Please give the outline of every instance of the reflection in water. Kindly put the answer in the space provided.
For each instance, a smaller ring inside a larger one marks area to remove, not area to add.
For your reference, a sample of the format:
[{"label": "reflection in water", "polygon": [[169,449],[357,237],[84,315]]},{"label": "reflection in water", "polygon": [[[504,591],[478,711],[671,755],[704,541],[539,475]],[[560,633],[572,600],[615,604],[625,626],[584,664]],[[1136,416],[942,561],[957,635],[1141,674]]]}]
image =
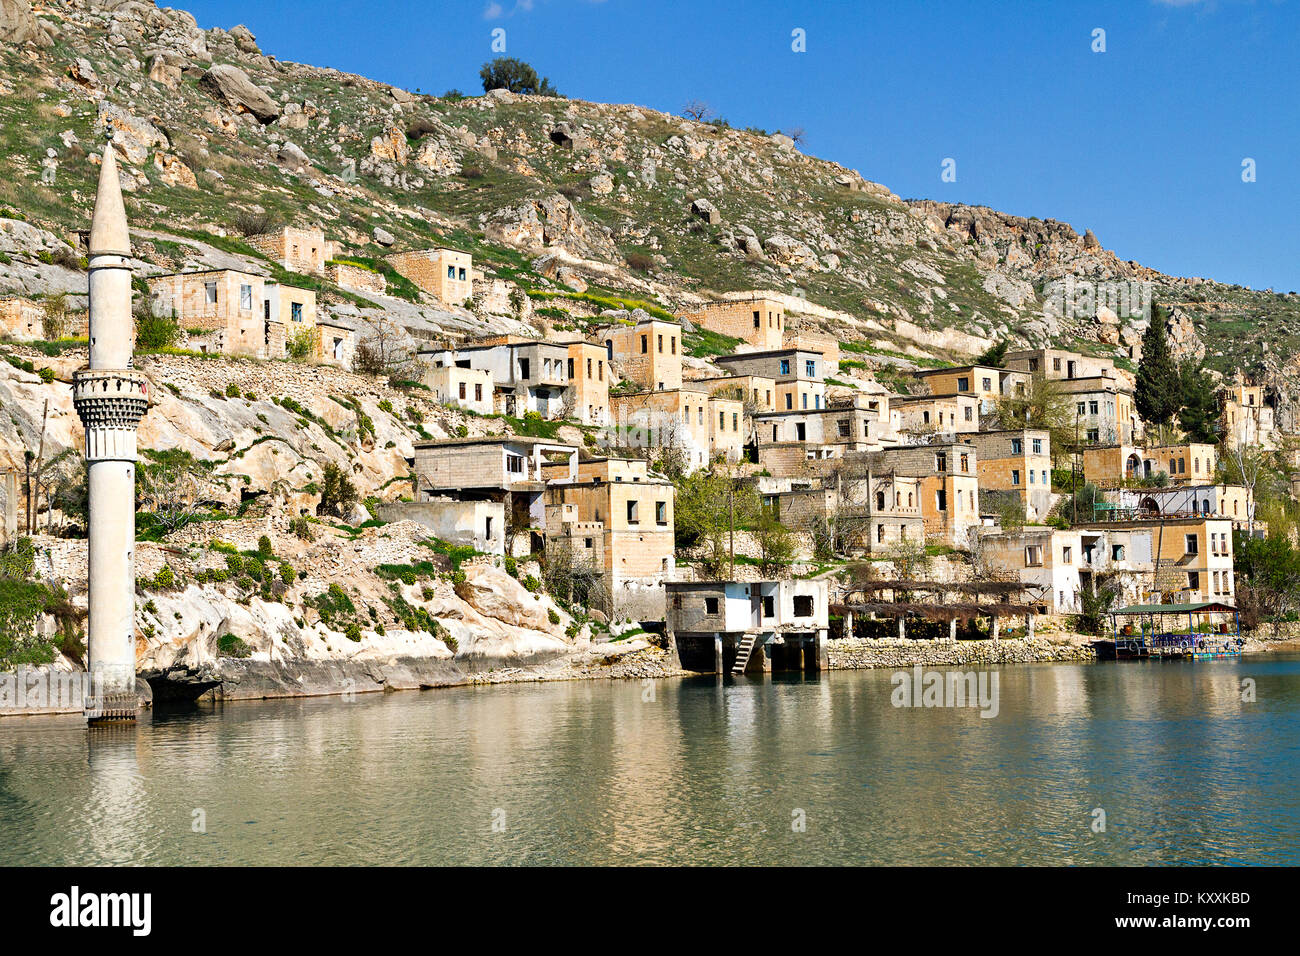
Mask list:
[{"label": "reflection in water", "polygon": [[[1300,863],[1300,657],[1273,657],[1225,662],[1026,666],[1001,669],[999,715],[982,720],[977,709],[893,708],[888,670],[720,682],[711,677],[653,683],[595,681],[458,688],[417,693],[198,707],[147,714],[136,730],[89,734],[73,719],[49,718],[0,720],[0,864],[711,863]],[[1256,679],[1258,701],[1242,702],[1240,680]],[[1089,830],[1096,807],[1107,811],[1107,832]],[[206,818],[206,834],[191,830],[196,809]]]}]

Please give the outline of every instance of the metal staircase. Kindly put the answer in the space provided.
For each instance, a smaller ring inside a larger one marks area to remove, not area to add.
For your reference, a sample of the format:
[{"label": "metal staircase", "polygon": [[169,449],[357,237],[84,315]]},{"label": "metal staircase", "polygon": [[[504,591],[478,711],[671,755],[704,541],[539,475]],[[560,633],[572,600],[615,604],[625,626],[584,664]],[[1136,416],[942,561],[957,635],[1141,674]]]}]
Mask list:
[{"label": "metal staircase", "polygon": [[731,673],[735,675],[743,675],[758,640],[758,635],[753,633],[747,633],[737,645],[737,654]]}]

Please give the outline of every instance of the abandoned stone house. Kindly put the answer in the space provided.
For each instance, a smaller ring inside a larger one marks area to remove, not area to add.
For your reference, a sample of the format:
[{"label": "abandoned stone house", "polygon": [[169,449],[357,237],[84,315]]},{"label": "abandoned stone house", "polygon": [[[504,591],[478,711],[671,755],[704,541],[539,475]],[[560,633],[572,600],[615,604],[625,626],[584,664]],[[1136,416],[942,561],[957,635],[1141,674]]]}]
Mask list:
[{"label": "abandoned stone house", "polygon": [[319,227],[302,228],[286,226],[271,232],[248,237],[247,243],[289,271],[318,275],[325,274],[327,261],[335,258],[340,248],[337,242],[327,239],[323,229]]},{"label": "abandoned stone house", "polygon": [[843,471],[829,471],[810,487],[776,491],[763,495],[763,502],[785,526],[816,533],[820,529],[834,529],[839,546],[851,553],[877,553],[888,550],[903,542],[923,543],[925,539],[925,526],[921,508],[922,479],[889,472],[877,473],[850,468]]},{"label": "abandoned stone house", "polygon": [[602,575],[606,599],[605,613],[642,620],[662,620],[664,615],[664,585],[675,569],[674,508],[675,486],[667,479],[650,473],[647,462],[641,459],[593,458],[578,462],[576,475],[570,478],[564,464],[548,464],[542,469],[548,480],[546,495],[546,528],[549,542],[563,542],[575,559],[588,561]]},{"label": "abandoned stone house", "polygon": [[688,379],[684,384],[688,387],[697,387],[706,389],[711,395],[742,400],[747,406],[751,413],[776,411],[776,381],[770,377],[755,375],[727,375]]},{"label": "abandoned stone house", "polygon": [[967,546],[970,529],[981,525],[978,468],[978,453],[973,446],[955,443],[894,447],[867,454],[873,473],[891,471],[897,475],[921,478],[920,506],[927,537],[958,549]]},{"label": "abandoned stone house", "polygon": [[433,393],[435,400],[441,404],[456,407],[482,415],[493,414],[494,391],[492,374],[489,370],[466,367],[459,365],[428,365],[423,368],[422,381]]},{"label": "abandoned stone house", "polygon": [[481,279],[481,274],[475,275],[471,254],[444,248],[436,248],[426,250],[401,252],[388,255],[385,260],[400,274],[407,278],[423,291],[450,305],[462,306],[473,294],[473,284],[476,278]]},{"label": "abandoned stone house", "polygon": [[586,380],[583,366],[585,394],[590,400],[580,409],[577,403],[578,390],[568,375],[570,346],[510,335],[487,339],[454,349],[442,349],[418,352],[419,360],[431,368],[456,367],[489,372],[493,388],[492,411],[520,418],[532,411],[549,420],[578,417],[588,403],[597,408],[596,396],[600,383],[598,379]]},{"label": "abandoned stone house", "polygon": [[[543,550],[546,523],[545,495],[547,477],[577,479],[578,449],[574,446],[538,439],[507,436],[417,442],[410,463],[415,475],[415,501],[424,503],[441,497],[463,501],[494,501],[503,505],[507,552],[520,556]],[[548,463],[559,460],[564,465],[557,470],[544,470]]]},{"label": "abandoned stone house", "polygon": [[734,375],[758,375],[771,378],[776,382],[776,410],[781,411],[819,409],[823,407],[825,399],[825,365],[822,353],[808,350],[784,349],[739,353],[717,357],[714,362]]},{"label": "abandoned stone house", "polygon": [[955,437],[960,434],[976,432],[980,429],[980,400],[972,395],[955,393],[946,395],[890,396],[893,429],[896,433],[914,439],[927,439],[933,436]]},{"label": "abandoned stone house", "polygon": [[681,326],[651,318],[634,325],[622,325],[606,328],[599,333],[609,362],[615,363],[623,378],[651,390],[674,390],[682,387],[682,367]]},{"label": "abandoned stone house", "polygon": [[1186,443],[1174,445],[1144,447],[1125,443],[1085,445],[1080,456],[1083,474],[1086,481],[1105,487],[1113,487],[1122,483],[1163,477],[1173,484],[1186,483],[1201,484],[1214,480],[1217,468],[1217,450],[1214,445],[1202,443]]},{"label": "abandoned stone house", "polygon": [[681,314],[679,318],[688,321],[701,328],[744,341],[763,352],[782,349],[785,329],[785,308],[780,302],[761,296],[749,298],[729,299],[707,303],[696,310]]},{"label": "abandoned stone house", "polygon": [[973,396],[980,401],[978,415],[988,415],[993,413],[1001,396],[1026,395],[1031,377],[1029,373],[1005,368],[976,365],[918,370],[914,376],[928,386],[931,394],[936,396],[957,395]]},{"label": "abandoned stone house", "polygon": [[[1040,429],[1022,429],[979,432],[962,436],[962,442],[976,448],[980,492],[987,498],[989,492],[999,492],[1015,496],[1023,505],[1026,519],[1039,522],[1047,517],[1052,504],[1050,432]],[[986,500],[985,511],[990,506]]]},{"label": "abandoned stone house", "polygon": [[688,473],[703,467],[715,459],[733,462],[740,460],[745,440],[745,425],[743,403],[735,399],[713,397],[708,392],[696,387],[684,387],[667,390],[650,390],[628,394],[614,394],[609,397],[611,422],[618,430],[618,442],[624,446],[659,448],[679,457],[682,466]]},{"label": "abandoned stone house", "polygon": [[504,502],[481,499],[463,500],[447,496],[431,496],[424,500],[411,502],[387,502],[379,504],[377,517],[387,521],[411,520],[425,527],[437,538],[455,545],[472,547],[482,553],[500,555],[505,553],[506,524]]},{"label": "abandoned stone house", "polygon": [[567,343],[568,350],[566,373],[571,393],[569,401],[569,415],[585,425],[602,426],[610,423],[609,380],[606,351],[600,345],[579,341]]},{"label": "abandoned stone house", "polygon": [[173,314],[187,336],[189,347],[199,351],[264,358],[284,358],[289,341],[299,336],[309,337],[312,354],[318,351],[316,296],[314,291],[283,286],[262,276],[230,270],[214,270],[151,277],[148,282],[155,315]]},{"label": "abandoned stone house", "polygon": [[1221,406],[1221,421],[1224,441],[1231,447],[1246,445],[1270,448],[1275,445],[1275,409],[1266,402],[1264,386],[1247,384],[1239,372],[1233,383],[1223,388],[1220,394]]}]

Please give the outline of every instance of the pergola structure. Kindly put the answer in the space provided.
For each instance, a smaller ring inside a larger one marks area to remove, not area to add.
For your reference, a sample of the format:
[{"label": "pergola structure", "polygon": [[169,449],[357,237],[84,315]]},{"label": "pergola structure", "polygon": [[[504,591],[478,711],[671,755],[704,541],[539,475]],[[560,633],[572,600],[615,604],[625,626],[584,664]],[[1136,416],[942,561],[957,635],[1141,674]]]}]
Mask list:
[{"label": "pergola structure", "polygon": [[1110,612],[1112,641],[1116,659],[1172,658],[1176,657],[1202,659],[1239,656],[1244,642],[1240,630],[1240,615],[1236,608],[1222,602],[1213,601],[1181,604],[1145,604],[1122,607]]},{"label": "pergola structure", "polygon": [[844,638],[852,635],[856,614],[896,619],[899,638],[906,638],[906,622],[909,617],[930,621],[947,622],[949,626],[949,640],[955,642],[958,622],[967,623],[979,617],[989,618],[991,638],[998,641],[1000,619],[1023,617],[1027,637],[1033,637],[1035,615],[1047,610],[1040,601],[1025,601],[1034,592],[1041,598],[1042,587],[1018,582],[986,581],[970,582],[898,580],[860,582],[844,586],[830,606],[830,612],[842,616]]}]

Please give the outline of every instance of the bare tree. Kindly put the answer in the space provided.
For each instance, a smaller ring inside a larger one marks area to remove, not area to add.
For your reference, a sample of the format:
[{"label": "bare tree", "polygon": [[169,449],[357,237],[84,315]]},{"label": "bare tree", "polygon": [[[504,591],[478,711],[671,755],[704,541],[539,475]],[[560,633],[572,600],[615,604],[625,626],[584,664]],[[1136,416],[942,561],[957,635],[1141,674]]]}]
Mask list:
[{"label": "bare tree", "polygon": [[192,456],[180,449],[147,452],[149,460],[140,462],[138,474],[138,497],[141,510],[150,512],[164,533],[170,533],[188,525],[199,515],[202,496],[200,492],[199,469]]},{"label": "bare tree", "polygon": [[1228,472],[1234,483],[1242,485],[1247,491],[1247,535],[1253,537],[1256,490],[1264,470],[1264,457],[1259,446],[1242,441],[1226,447],[1226,456],[1228,460]]},{"label": "bare tree", "polygon": [[796,126],[789,129],[782,129],[778,131],[789,138],[796,144],[801,145],[806,141],[806,130],[801,126]]},{"label": "bare tree", "polygon": [[354,353],[353,366],[356,371],[365,374],[384,376],[391,381],[410,379],[415,360],[408,342],[409,337],[397,323],[386,317],[369,320],[369,333],[358,342]]},{"label": "bare tree", "polygon": [[700,99],[691,99],[682,107],[682,115],[698,122],[705,122],[715,115],[711,107],[704,101]]}]

